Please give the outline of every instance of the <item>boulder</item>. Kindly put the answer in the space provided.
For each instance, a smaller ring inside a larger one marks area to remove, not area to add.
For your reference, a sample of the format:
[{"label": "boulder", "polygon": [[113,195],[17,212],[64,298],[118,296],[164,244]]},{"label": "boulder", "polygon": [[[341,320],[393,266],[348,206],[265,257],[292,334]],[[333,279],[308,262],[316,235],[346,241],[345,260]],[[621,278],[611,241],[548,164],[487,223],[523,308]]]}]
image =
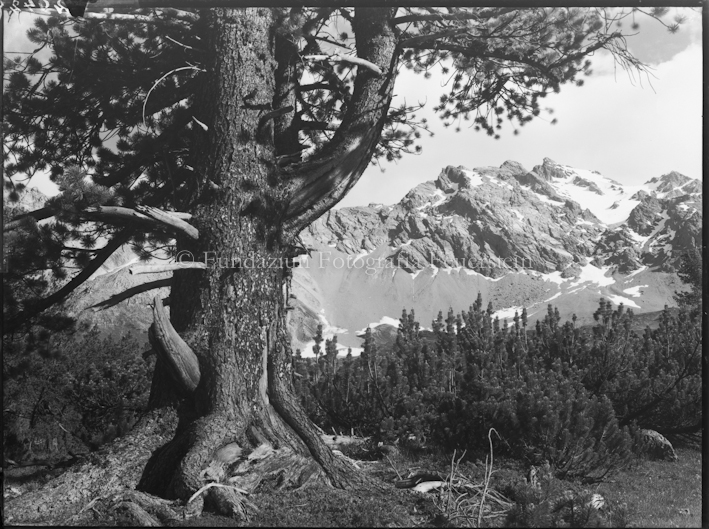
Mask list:
[{"label": "boulder", "polygon": [[641,453],[654,460],[676,461],[678,457],[671,443],[662,435],[656,431],[647,429],[643,429],[638,432],[638,443]]}]

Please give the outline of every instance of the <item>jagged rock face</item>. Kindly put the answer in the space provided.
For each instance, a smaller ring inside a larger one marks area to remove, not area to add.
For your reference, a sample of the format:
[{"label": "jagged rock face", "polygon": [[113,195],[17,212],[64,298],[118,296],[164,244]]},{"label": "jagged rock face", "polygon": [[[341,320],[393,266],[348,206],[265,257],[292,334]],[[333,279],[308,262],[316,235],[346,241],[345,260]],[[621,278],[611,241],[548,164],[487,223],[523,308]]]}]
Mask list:
[{"label": "jagged rock face", "polygon": [[[492,278],[521,267],[542,272],[563,271],[571,264],[592,260],[599,266],[614,265],[620,273],[628,273],[642,266],[675,265],[680,253],[701,240],[700,197],[686,193],[674,198],[663,198],[681,189],[695,189],[699,183],[675,172],[650,180],[647,188],[631,193],[618,183],[594,173],[562,166],[545,157],[544,163],[528,171],[517,162],[507,161],[500,168],[486,167],[469,170],[462,167],[445,167],[436,180],[417,185],[396,205],[345,209],[332,212],[315,223],[304,235],[308,240],[325,242],[345,253],[369,252],[384,245],[389,248],[388,256],[401,268],[411,273],[431,265],[441,268],[465,266]],[[573,199],[576,189],[587,195],[593,204],[593,196],[604,197],[613,216],[629,211],[627,218],[620,226],[610,227],[589,209]]]},{"label": "jagged rock face", "polygon": [[564,167],[558,164],[549,158],[543,158],[543,165],[538,165],[533,168],[532,172],[540,176],[545,180],[550,182],[554,179],[565,179],[572,173]]},{"label": "jagged rock face", "polygon": [[564,269],[568,264],[592,255],[594,245],[589,234],[599,235],[603,228],[597,217],[574,201],[562,199],[542,177],[526,171],[518,162],[507,162],[499,168],[484,167],[471,171],[461,167],[446,167],[435,181],[423,183],[412,190],[396,205],[387,207],[349,208],[331,212],[305,231],[304,239],[328,244],[345,253],[368,252],[385,244],[389,247],[389,257],[406,271],[413,272],[431,264],[440,268],[465,266],[490,277],[508,270],[524,268],[545,272]]},{"label": "jagged rock face", "polygon": [[651,234],[659,221],[662,218],[661,213],[663,209],[662,204],[656,198],[645,193],[641,200],[641,203],[632,210],[627,223],[630,228],[640,235],[645,236]]}]

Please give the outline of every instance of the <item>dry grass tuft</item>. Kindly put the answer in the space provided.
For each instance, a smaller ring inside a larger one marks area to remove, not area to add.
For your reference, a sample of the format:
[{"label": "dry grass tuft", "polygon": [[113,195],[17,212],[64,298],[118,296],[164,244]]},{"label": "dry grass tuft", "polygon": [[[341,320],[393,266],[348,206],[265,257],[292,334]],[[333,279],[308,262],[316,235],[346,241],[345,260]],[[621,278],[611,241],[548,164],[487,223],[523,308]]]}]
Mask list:
[{"label": "dry grass tuft", "polygon": [[490,445],[490,453],[485,462],[485,475],[483,481],[479,483],[474,482],[459,471],[459,466],[466,452],[456,459],[457,451],[454,452],[451,462],[449,476],[440,489],[434,503],[439,510],[451,524],[464,527],[487,527],[499,525],[505,518],[508,512],[515,504],[495,490],[490,488],[490,479],[494,471],[493,467],[494,455],[491,435],[493,431],[500,437],[495,429],[491,428],[488,433],[488,437]]}]

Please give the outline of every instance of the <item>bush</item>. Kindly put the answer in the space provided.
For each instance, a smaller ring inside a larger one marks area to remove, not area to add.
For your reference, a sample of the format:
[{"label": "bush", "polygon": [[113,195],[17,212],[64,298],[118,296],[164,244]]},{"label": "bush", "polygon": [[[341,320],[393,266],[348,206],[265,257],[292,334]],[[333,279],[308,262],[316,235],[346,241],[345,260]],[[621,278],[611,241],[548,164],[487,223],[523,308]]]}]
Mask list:
[{"label": "bush", "polygon": [[683,309],[674,316],[666,307],[661,316],[659,327],[654,330],[646,329],[641,337],[630,330],[633,316],[632,311],[624,311],[622,304],[614,312],[610,303],[602,301],[595,315],[597,322],[583,347],[578,347],[574,354],[574,361],[581,375],[580,379],[591,395],[607,397],[612,403],[620,424],[656,430],[665,435],[697,432],[701,429],[702,403],[701,347],[702,339],[701,318]]},{"label": "bush", "polygon": [[619,428],[610,402],[605,398],[589,397],[583,387],[569,376],[569,372],[558,361],[552,369],[528,372],[523,376],[513,373],[499,381],[499,385],[492,387],[485,400],[466,400],[462,397],[448,398],[439,409],[439,418],[434,427],[437,442],[448,449],[461,448],[485,450],[485,439],[480,434],[493,426],[503,439],[508,454],[536,465],[548,461],[558,478],[576,478],[586,481],[599,481],[612,472],[625,466],[631,459],[632,438],[626,430]]},{"label": "bush", "polygon": [[3,435],[5,456],[17,460],[62,458],[69,452],[83,452],[96,449],[102,444],[128,431],[146,406],[150,389],[151,361],[141,358],[142,349],[134,339],[100,339],[96,330],[77,343],[73,338],[43,342],[41,350],[36,348],[26,339],[4,339],[3,387],[4,405],[3,413],[4,425]]},{"label": "bush", "polygon": [[534,463],[548,460],[559,476],[595,481],[630,462],[632,440],[626,429],[619,428],[611,401],[604,395],[591,395],[582,383],[583,372],[573,365],[579,344],[585,344],[573,324],[560,326],[558,312],[550,308],[546,319],[533,331],[527,331],[526,311],[514,317],[513,327],[492,318],[492,307],[482,310],[482,300],[480,295],[470,310],[457,316],[450,311],[446,320],[441,313],[433,324],[433,336],[425,340],[412,313],[403,312],[396,342],[389,351],[378,351],[369,329],[365,335],[364,350],[360,358],[337,359],[329,342],[325,348],[332,353],[313,361],[296,356],[297,389],[312,419],[326,429],[331,428],[373,436],[376,441],[420,444],[428,442],[449,450],[456,448],[483,451],[487,449],[486,431],[495,427],[505,442],[502,451]]}]

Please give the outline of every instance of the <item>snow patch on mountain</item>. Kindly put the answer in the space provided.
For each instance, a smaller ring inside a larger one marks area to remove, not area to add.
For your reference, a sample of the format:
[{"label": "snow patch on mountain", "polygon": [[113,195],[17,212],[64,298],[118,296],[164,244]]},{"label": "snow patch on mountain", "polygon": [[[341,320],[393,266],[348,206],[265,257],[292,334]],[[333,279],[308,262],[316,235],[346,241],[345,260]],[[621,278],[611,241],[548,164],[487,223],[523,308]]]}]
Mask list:
[{"label": "snow patch on mountain", "polygon": [[500,320],[507,319],[512,319],[516,313],[521,316],[523,307],[519,306],[515,306],[504,309],[499,310],[493,313],[493,316],[499,318]]},{"label": "snow patch on mountain", "polygon": [[641,288],[646,288],[650,285],[639,285],[632,287],[623,290],[624,293],[630,295],[634,297],[640,297],[643,295],[640,291]]},{"label": "snow patch on mountain", "polygon": [[545,302],[545,303],[553,300],[559,298],[562,294],[561,290],[560,292],[558,292],[551,297],[543,301]]},{"label": "snow patch on mountain", "polygon": [[629,279],[642,272],[643,272],[648,269],[648,267],[643,265],[639,268],[635,270],[626,276],[626,279]]},{"label": "snow patch on mountain", "polygon": [[617,305],[623,304],[625,307],[629,307],[636,308],[640,309],[641,307],[634,302],[628,298],[618,295],[606,295],[605,297],[613,303]]},{"label": "snow patch on mountain", "polygon": [[561,272],[555,270],[555,272],[544,274],[539,274],[544,281],[553,282],[559,285],[568,280],[561,276]]},{"label": "snow patch on mountain", "polygon": [[[331,340],[337,335],[348,334],[350,330],[330,324],[325,315],[325,310],[323,307],[318,315],[319,322],[322,326],[322,333],[323,341],[320,345],[320,354],[325,354],[325,340]],[[364,349],[356,347],[349,347],[338,342],[336,346],[338,356],[342,357],[347,355],[349,349],[351,349],[353,357],[359,355]],[[301,356],[305,358],[315,356],[313,349],[315,345],[315,340],[310,340],[303,345],[301,349]]]},{"label": "snow patch on mountain", "polygon": [[634,207],[638,205],[641,201],[630,199],[631,194],[641,188],[625,187],[610,179],[604,177],[598,173],[555,163],[547,158],[544,162],[545,169],[550,173],[549,183],[559,196],[572,200],[580,205],[581,209],[587,209],[606,224],[613,224],[625,221]]},{"label": "snow patch on mountain", "polygon": [[445,193],[443,193],[440,189],[436,189],[435,194],[435,195],[439,197],[439,199],[435,202],[431,204],[431,208],[434,208],[440,205],[445,201],[447,197]]},{"label": "snow patch on mountain", "polygon": [[591,282],[596,284],[599,286],[606,286],[616,283],[615,279],[606,275],[610,269],[610,266],[606,266],[599,268],[589,263],[580,269],[580,274],[578,280],[568,285],[571,287],[579,286],[583,283]]},{"label": "snow patch on mountain", "polygon": [[463,172],[466,177],[469,187],[479,186],[483,184],[483,180],[481,175],[477,171],[464,170]]}]

